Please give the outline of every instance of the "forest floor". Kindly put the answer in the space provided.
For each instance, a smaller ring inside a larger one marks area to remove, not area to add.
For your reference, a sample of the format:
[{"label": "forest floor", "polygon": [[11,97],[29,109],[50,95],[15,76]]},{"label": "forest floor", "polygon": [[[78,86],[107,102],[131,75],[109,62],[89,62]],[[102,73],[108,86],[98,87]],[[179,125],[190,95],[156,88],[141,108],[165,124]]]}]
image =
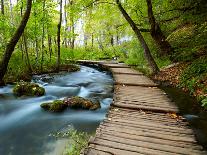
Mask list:
[{"label": "forest floor", "polygon": [[[189,89],[185,87],[181,87],[180,85],[181,81],[180,78],[183,71],[188,67],[189,63],[177,63],[170,65],[166,67],[162,68],[158,74],[151,77],[152,79],[162,85],[168,86],[177,87],[181,88],[184,92],[189,92]],[[202,89],[198,87],[199,88],[195,88],[194,92],[190,95],[192,95],[196,97],[203,96],[207,97],[207,93]],[[203,84],[207,87],[207,77],[201,81],[197,81],[199,86],[199,82]]]}]

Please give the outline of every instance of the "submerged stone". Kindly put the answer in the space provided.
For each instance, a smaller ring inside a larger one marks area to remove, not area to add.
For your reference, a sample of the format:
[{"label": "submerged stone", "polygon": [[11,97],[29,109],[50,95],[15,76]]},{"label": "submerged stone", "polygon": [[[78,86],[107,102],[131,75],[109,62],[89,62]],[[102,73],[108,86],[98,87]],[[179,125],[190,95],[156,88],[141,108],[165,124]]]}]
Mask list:
[{"label": "submerged stone", "polygon": [[17,96],[23,96],[21,95],[32,96],[43,96],[45,93],[45,89],[41,87],[37,84],[36,83],[24,82],[20,82],[16,84],[13,89],[13,93]]},{"label": "submerged stone", "polygon": [[60,112],[64,111],[67,107],[67,105],[61,100],[54,100],[56,101],[45,103],[43,103],[39,106],[42,106],[40,107],[47,111],[54,112]]}]

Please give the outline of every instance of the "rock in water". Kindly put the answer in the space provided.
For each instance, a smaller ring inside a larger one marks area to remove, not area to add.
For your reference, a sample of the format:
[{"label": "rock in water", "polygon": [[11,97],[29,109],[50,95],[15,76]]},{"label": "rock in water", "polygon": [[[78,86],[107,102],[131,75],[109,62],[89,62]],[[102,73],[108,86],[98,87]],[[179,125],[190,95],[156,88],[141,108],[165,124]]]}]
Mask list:
[{"label": "rock in water", "polygon": [[65,97],[64,102],[68,107],[76,109],[86,109],[95,110],[101,107],[99,102],[94,104],[93,102],[87,99],[77,96],[74,96],[70,98],[66,98]]},{"label": "rock in water", "polygon": [[66,98],[62,101],[63,100],[56,100],[52,102],[44,103],[43,103],[39,106],[42,106],[40,107],[47,111],[54,112],[61,112],[63,111],[68,107],[72,109],[80,109],[95,110],[99,108],[101,108],[101,106],[99,102],[94,103],[91,101],[87,99],[81,97],[75,96],[74,97]]},{"label": "rock in water", "polygon": [[90,110],[96,110],[100,108],[101,108],[100,102],[97,102],[93,104],[90,108]]},{"label": "rock in water", "polygon": [[37,84],[28,82],[20,82],[16,84],[13,89],[13,93],[17,96],[23,96],[21,95],[32,96],[43,96],[45,93],[45,89],[41,87]]},{"label": "rock in water", "polygon": [[54,100],[56,101],[45,103],[43,103],[39,106],[42,106],[40,107],[47,111],[54,112],[60,112],[64,111],[67,107],[67,105],[61,100]]}]

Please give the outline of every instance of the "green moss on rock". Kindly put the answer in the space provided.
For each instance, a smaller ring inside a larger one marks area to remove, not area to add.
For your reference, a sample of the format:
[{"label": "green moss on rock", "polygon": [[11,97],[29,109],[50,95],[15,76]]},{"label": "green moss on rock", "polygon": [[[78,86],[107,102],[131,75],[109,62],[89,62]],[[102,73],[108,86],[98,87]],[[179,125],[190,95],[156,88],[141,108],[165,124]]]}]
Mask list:
[{"label": "green moss on rock", "polygon": [[45,103],[43,103],[39,106],[42,106],[40,107],[47,111],[54,112],[60,112],[64,111],[67,107],[67,105],[61,100],[54,100],[56,101]]},{"label": "green moss on rock", "polygon": [[28,82],[20,82],[16,84],[13,89],[13,93],[17,96],[23,96],[21,95],[32,96],[43,96],[45,93],[45,89],[41,87],[37,84]]},{"label": "green moss on rock", "polygon": [[95,104],[91,101],[87,99],[77,96],[74,96],[70,98],[66,98],[65,97],[64,102],[68,107],[76,109],[86,109],[95,110],[99,108],[100,108],[100,103],[95,103]]}]

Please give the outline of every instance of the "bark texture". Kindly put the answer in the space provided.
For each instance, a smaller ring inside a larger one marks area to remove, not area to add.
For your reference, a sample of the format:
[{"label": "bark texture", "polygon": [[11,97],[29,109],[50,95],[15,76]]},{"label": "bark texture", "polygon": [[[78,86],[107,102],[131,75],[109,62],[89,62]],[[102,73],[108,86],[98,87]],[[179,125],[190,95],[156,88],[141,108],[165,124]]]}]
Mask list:
[{"label": "bark texture", "polygon": [[6,49],[4,53],[2,61],[0,63],[0,83],[1,85],[4,84],[3,79],[5,74],[6,74],[9,61],[16,45],[18,41],[23,33],[29,18],[31,10],[32,4],[32,0],[27,0],[27,5],[26,10],[20,24],[15,32],[13,36],[10,40],[6,46]]},{"label": "bark texture", "polygon": [[153,13],[152,4],[151,0],[146,0],[148,9],[148,16],[149,22],[151,26],[150,32],[152,37],[159,48],[160,50],[160,55],[167,55],[172,53],[173,51],[173,50],[170,44],[166,39],[166,38],[161,29],[159,25],[156,21]]},{"label": "bark texture", "polygon": [[58,72],[60,68],[60,33],[61,29],[62,15],[62,0],[60,0],[60,13],[59,22],[57,26],[58,27],[57,36],[57,44],[58,48],[57,55],[57,61],[56,68]]},{"label": "bark texture", "polygon": [[136,35],[136,36],[141,44],[144,50],[144,55],[153,74],[157,74],[155,73],[159,72],[159,69],[151,54],[148,46],[140,31],[133,20],[131,18],[121,4],[122,3],[118,0],[116,0],[116,2],[118,6],[119,9],[124,17],[130,25],[132,29]]}]

